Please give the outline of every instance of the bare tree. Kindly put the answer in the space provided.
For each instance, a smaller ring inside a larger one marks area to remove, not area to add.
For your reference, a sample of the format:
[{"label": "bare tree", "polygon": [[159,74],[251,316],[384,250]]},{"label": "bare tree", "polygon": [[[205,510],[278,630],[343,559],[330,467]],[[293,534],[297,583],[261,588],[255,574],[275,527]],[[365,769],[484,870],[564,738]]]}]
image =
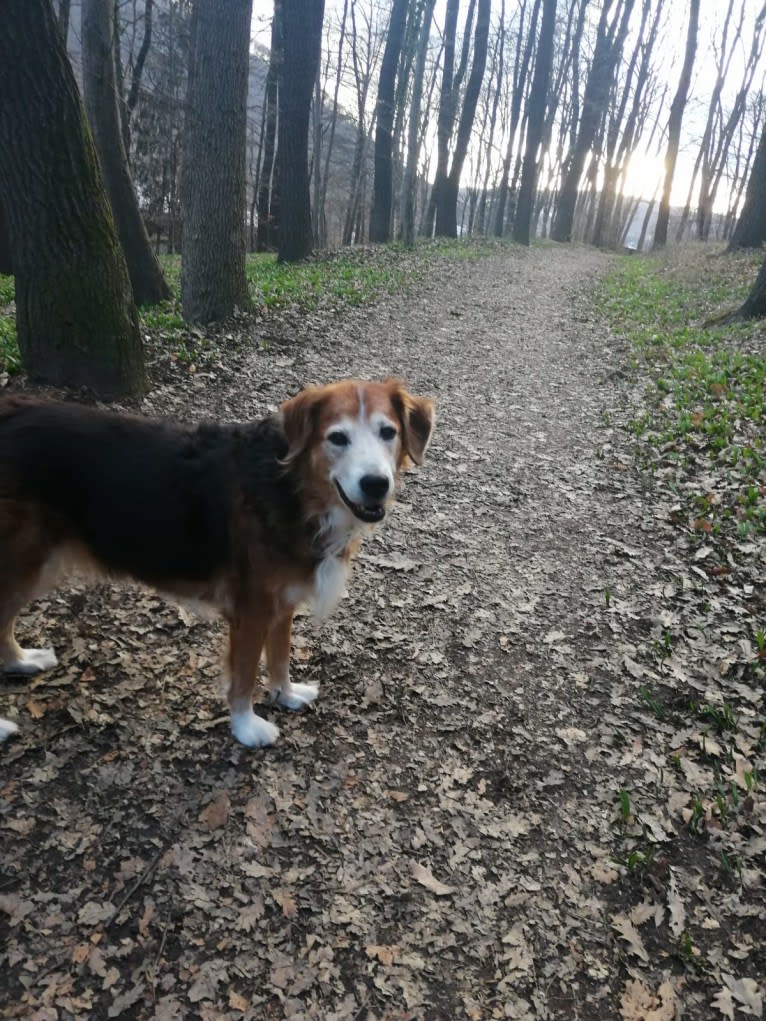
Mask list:
[{"label": "bare tree", "polygon": [[618,81],[607,116],[607,126],[604,149],[602,156],[603,181],[598,198],[591,238],[593,245],[614,247],[619,231],[619,217],[614,215],[621,210],[618,185],[626,170],[631,157],[644,129],[653,85],[652,62],[664,8],[664,0],[642,0],[640,23],[629,60],[623,74],[618,74]]},{"label": "bare tree", "polygon": [[183,222],[181,297],[184,318],[190,322],[216,322],[231,315],[235,309],[247,307],[250,301],[245,270],[246,130],[249,45],[252,0],[228,0],[224,6],[217,0],[195,0],[192,11],[191,44],[182,186]]},{"label": "bare tree", "polygon": [[472,63],[466,86],[449,172],[438,183],[435,232],[438,236],[457,237],[457,203],[460,180],[470,140],[477,103],[485,69],[488,47],[490,12],[490,0],[478,0]]},{"label": "bare tree", "polygon": [[413,79],[412,93],[408,128],[407,157],[401,191],[401,211],[402,239],[405,245],[411,248],[414,244],[415,230],[415,182],[420,148],[421,108],[426,59],[435,0],[425,0],[423,8]]},{"label": "bare tree", "polygon": [[256,187],[257,227],[256,250],[260,252],[278,249],[279,229],[279,182],[277,162],[278,84],[283,51],[282,36],[282,0],[274,0],[274,12],[272,17],[270,58],[265,85],[263,119],[261,130],[261,150]]},{"label": "bare tree", "polygon": [[493,50],[492,68],[489,77],[494,83],[491,98],[491,107],[489,103],[485,118],[486,136],[485,146],[481,147],[486,151],[484,163],[484,174],[480,186],[477,178],[476,188],[480,190],[476,220],[476,232],[483,234],[485,230],[489,186],[493,163],[492,156],[496,142],[495,138],[499,109],[505,74],[505,53],[506,33],[505,0],[501,0],[501,9],[496,41]]},{"label": "bare tree", "polygon": [[375,114],[376,126],[374,156],[373,196],[369,234],[370,240],[374,242],[390,241],[393,197],[393,178],[392,161],[394,104],[397,69],[404,39],[409,0],[393,0],[393,4],[380,71]]},{"label": "bare tree", "polygon": [[138,305],[158,303],[172,295],[149,241],[130,174],[122,133],[115,73],[115,29],[113,0],[82,0],[83,91],[85,104],[118,233],[126,259],[135,301]]},{"label": "bare tree", "polygon": [[541,0],[534,0],[528,31],[524,33],[524,22],[526,10],[526,0],[522,0],[520,7],[520,17],[514,63],[511,81],[511,95],[509,131],[500,182],[498,188],[499,194],[493,232],[495,236],[501,237],[505,230],[506,215],[512,159],[515,151],[517,130],[519,126],[530,66],[533,55]]},{"label": "bare tree", "polygon": [[609,17],[613,0],[605,0],[599,21],[593,57],[584,92],[581,114],[574,143],[567,158],[566,167],[551,235],[555,241],[571,241],[579,185],[590,152],[598,150],[598,138],[613,85],[617,65],[621,56],[635,0],[618,0],[611,21]]},{"label": "bare tree", "polygon": [[6,0],[0,43],[0,188],[7,215],[16,285],[16,321],[19,345],[25,368],[32,379],[59,385],[86,386],[105,398],[141,393],[145,386],[142,345],[128,273],[117,236],[87,122],[50,0]]},{"label": "bare tree", "polygon": [[729,252],[744,248],[759,248],[766,240],[766,128],[764,128],[754,159],[747,187],[745,201],[728,246]]},{"label": "bare tree", "polygon": [[312,94],[319,65],[324,5],[324,0],[283,0],[283,54],[279,77],[279,100],[278,162],[281,204],[281,227],[278,257],[280,261],[295,261],[306,258],[313,246],[310,198],[308,135]]},{"label": "bare tree", "polygon": [[707,325],[727,324],[754,319],[759,319],[766,316],[766,258],[764,258],[754,283],[745,301],[738,309],[733,312],[717,318]]},{"label": "bare tree", "polygon": [[538,172],[538,152],[543,134],[549,84],[553,60],[554,38],[556,15],[556,0],[543,0],[543,12],[532,83],[530,90],[527,111],[527,135],[516,214],[514,220],[513,237],[515,241],[528,245],[530,241],[532,215]]},{"label": "bare tree", "polygon": [[[433,229],[440,192],[448,171],[450,141],[454,130],[454,123],[460,86],[465,67],[463,62],[455,74],[455,44],[460,0],[447,0],[443,35],[441,88],[440,92],[437,125],[437,159],[434,178],[424,231],[429,236],[433,233]],[[466,21],[466,40],[470,30],[475,0],[471,0]]]},{"label": "bare tree", "polygon": [[130,146],[130,125],[140,95],[143,73],[152,43],[154,0],[144,0],[143,27],[143,38],[135,61],[132,66],[130,86],[123,108],[123,132],[126,150],[129,154]]},{"label": "bare tree", "polygon": [[343,0],[343,7],[339,25],[337,59],[333,99],[331,108],[328,138],[325,150],[324,167],[319,202],[318,221],[321,225],[322,233],[321,242],[326,245],[327,241],[327,216],[326,212],[328,185],[330,174],[330,161],[333,154],[339,109],[339,96],[344,70],[344,45],[346,38],[346,29],[349,5],[349,0]]},{"label": "bare tree", "polygon": [[[367,149],[369,137],[367,114],[367,101],[382,36],[376,29],[372,11],[360,9],[359,0],[351,0],[350,14],[351,26],[350,38],[351,64],[355,88],[356,108],[356,132],[350,177],[349,196],[344,222],[342,240],[344,245],[362,241],[364,236],[364,220],[362,213],[366,176]],[[362,18],[366,23],[366,31],[360,31],[358,25]]]},{"label": "bare tree", "polygon": [[700,0],[689,0],[689,20],[684,59],[677,89],[671,106],[668,124],[668,140],[665,161],[665,172],[662,196],[655,228],[653,247],[657,249],[666,246],[670,208],[670,198],[679,149],[681,128],[696,54],[700,7]]}]

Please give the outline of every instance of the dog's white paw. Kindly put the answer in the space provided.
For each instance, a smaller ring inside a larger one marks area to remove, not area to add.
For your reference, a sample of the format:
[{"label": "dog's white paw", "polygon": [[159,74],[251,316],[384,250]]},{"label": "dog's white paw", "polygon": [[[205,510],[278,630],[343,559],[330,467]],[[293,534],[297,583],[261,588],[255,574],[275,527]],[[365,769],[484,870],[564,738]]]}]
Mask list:
[{"label": "dog's white paw", "polygon": [[262,747],[274,744],[279,736],[279,729],[273,724],[254,713],[251,707],[231,712],[231,730],[233,735],[239,742],[248,747]]},{"label": "dog's white paw", "polygon": [[58,661],[52,648],[44,649],[21,649],[17,658],[4,664],[3,669],[6,674],[31,675],[52,669],[57,665]]},{"label": "dog's white paw", "polygon": [[319,692],[318,686],[314,685],[288,682],[287,684],[276,687],[270,690],[271,701],[283,707],[295,710],[302,710],[315,701]]},{"label": "dog's white paw", "polygon": [[0,719],[0,743],[4,742],[10,736],[18,731],[18,726],[11,721],[4,719]]}]

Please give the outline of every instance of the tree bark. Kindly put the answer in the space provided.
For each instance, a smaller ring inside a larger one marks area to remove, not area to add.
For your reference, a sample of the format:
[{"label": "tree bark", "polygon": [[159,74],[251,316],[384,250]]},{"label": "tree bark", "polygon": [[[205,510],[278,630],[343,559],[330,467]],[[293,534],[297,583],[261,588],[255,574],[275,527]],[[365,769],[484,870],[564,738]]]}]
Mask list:
[{"label": "tree bark", "polygon": [[438,236],[457,237],[457,203],[461,174],[467,152],[477,104],[486,64],[491,6],[489,0],[478,0],[478,8],[475,29],[473,59],[470,73],[466,87],[450,170],[440,189],[437,202],[435,231]]},{"label": "tree bark", "polygon": [[529,246],[530,241],[532,217],[538,172],[537,158],[545,123],[545,116],[553,58],[556,11],[556,0],[543,0],[543,11],[534,72],[527,107],[527,137],[513,231],[513,240]]},{"label": "tree bark", "polygon": [[153,23],[153,8],[154,0],[144,0],[144,33],[141,45],[132,72],[130,88],[125,103],[125,114],[123,128],[126,150],[129,156],[130,125],[139,97],[143,72],[147,57],[151,48]]},{"label": "tree bark", "polygon": [[766,240],[766,126],[764,129],[753,162],[743,206],[728,246],[729,253],[744,248],[759,248]]},{"label": "tree bark", "polygon": [[745,301],[739,309],[709,321],[705,326],[725,325],[753,319],[766,317],[766,258],[764,258],[754,283]]},{"label": "tree bark", "polygon": [[375,114],[376,124],[374,155],[373,199],[370,218],[369,237],[371,242],[390,242],[393,199],[393,177],[392,162],[394,107],[396,75],[404,37],[409,0],[394,0],[380,71]]},{"label": "tree bark", "polygon": [[[330,173],[330,160],[333,152],[339,111],[339,95],[344,66],[343,55],[343,49],[346,36],[346,28],[348,12],[348,0],[343,0],[343,7],[338,36],[337,69],[330,118],[329,135],[325,149],[324,168],[322,176],[322,186],[319,200],[320,204],[319,217],[324,226],[325,235],[327,234],[326,200]],[[324,243],[328,242],[325,236]]]},{"label": "tree bark", "polygon": [[279,101],[278,96],[279,70],[282,58],[282,0],[275,0],[272,20],[270,57],[265,86],[264,101],[264,128],[257,194],[257,224],[256,247],[257,252],[277,250],[279,241],[279,178],[276,160],[276,145]]},{"label": "tree bark", "polygon": [[278,261],[300,261],[311,253],[313,245],[310,200],[308,141],[310,110],[315,78],[319,67],[324,0],[283,0],[283,58],[280,69],[279,86],[280,105],[279,112],[278,160],[281,200],[281,229]]},{"label": "tree bark", "polygon": [[580,121],[575,142],[569,155],[551,235],[554,240],[562,242],[570,241],[572,237],[579,185],[588,155],[595,146],[599,128],[602,123],[613,84],[616,66],[621,55],[630,17],[635,0],[621,0],[624,4],[621,13],[619,2],[611,25],[608,20],[610,1],[603,5],[591,67],[586,82]]},{"label": "tree bark", "polygon": [[437,159],[434,177],[434,182],[424,224],[424,233],[428,236],[432,236],[439,195],[448,172],[449,154],[449,144],[454,128],[457,89],[453,81],[454,71],[455,41],[460,0],[447,0],[443,37],[442,76],[437,123]]},{"label": "tree bark", "polygon": [[5,0],[0,46],[0,189],[6,209],[16,281],[16,317],[18,340],[24,366],[31,379],[56,385],[87,387],[105,399],[140,394],[145,388],[142,344],[128,273],[120,247],[83,107],[49,0]]},{"label": "tree bark", "polygon": [[154,304],[172,296],[152,248],[139,208],[123,143],[114,60],[114,8],[112,0],[82,0],[82,42],[84,99],[115,222],[127,264],[136,305]]},{"label": "tree bark", "polygon": [[246,243],[246,130],[250,27],[252,0],[195,0],[192,12],[190,59],[184,153],[181,182],[183,217],[181,292],[183,315],[187,322],[217,322],[250,305],[245,269]]},{"label": "tree bark", "polygon": [[414,245],[415,233],[415,185],[420,147],[421,109],[426,59],[435,0],[425,0],[413,76],[412,94],[408,130],[407,157],[402,185],[401,210],[402,239],[404,244],[411,249]]},{"label": "tree bark", "polygon": [[681,127],[689,89],[696,52],[700,5],[700,0],[690,0],[690,11],[684,61],[682,68],[678,87],[671,106],[668,125],[668,142],[665,161],[665,172],[663,189],[654,236],[653,248],[658,249],[666,246],[669,221],[671,192],[679,148]]},{"label": "tree bark", "polygon": [[522,50],[523,25],[525,2],[521,6],[520,22],[517,40],[511,99],[509,133],[498,191],[499,195],[493,228],[493,235],[500,238],[504,234],[509,193],[509,183],[517,130],[520,118],[529,67],[534,49],[534,42],[540,8],[540,0],[534,0],[527,37]]}]

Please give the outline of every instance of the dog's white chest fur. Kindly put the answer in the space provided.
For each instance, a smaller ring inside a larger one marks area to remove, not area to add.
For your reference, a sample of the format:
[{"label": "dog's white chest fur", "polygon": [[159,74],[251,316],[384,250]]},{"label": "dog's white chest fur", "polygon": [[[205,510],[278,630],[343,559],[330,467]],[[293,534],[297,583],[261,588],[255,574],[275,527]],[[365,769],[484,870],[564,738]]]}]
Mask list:
[{"label": "dog's white chest fur", "polygon": [[349,561],[335,556],[325,556],[314,570],[313,584],[289,586],[285,591],[284,597],[286,605],[295,608],[301,605],[309,607],[317,619],[323,620],[330,616],[345,593],[350,567]]},{"label": "dog's white chest fur", "polygon": [[331,614],[344,594],[349,572],[349,564],[348,560],[333,556],[326,556],[321,560],[314,573],[313,613],[318,619],[323,620]]}]

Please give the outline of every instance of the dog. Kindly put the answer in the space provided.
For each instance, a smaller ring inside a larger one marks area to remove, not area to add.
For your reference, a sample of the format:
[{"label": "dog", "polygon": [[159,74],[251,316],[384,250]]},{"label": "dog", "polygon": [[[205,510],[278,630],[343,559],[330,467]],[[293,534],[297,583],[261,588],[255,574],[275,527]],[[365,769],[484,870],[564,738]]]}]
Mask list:
[{"label": "dog", "polygon": [[265,654],[270,700],[293,710],[313,703],[319,688],[290,681],[289,666],[292,621],[298,607],[308,602],[319,619],[329,616],[344,592],[350,566],[362,537],[387,517],[402,469],[421,464],[434,427],[434,402],[410,394],[400,380],[375,382],[349,380],[306,388],[280,405],[278,414],[242,426],[205,423],[192,427],[77,405],[12,396],[0,400],[0,665],[6,673],[28,675],[53,668],[57,662],[53,649],[21,649],[14,636],[14,622],[22,607],[73,573],[134,580],[179,600],[205,604],[228,622],[228,699],[233,737],[250,748],[273,744],[279,729],[253,711],[253,697],[261,656]]}]

